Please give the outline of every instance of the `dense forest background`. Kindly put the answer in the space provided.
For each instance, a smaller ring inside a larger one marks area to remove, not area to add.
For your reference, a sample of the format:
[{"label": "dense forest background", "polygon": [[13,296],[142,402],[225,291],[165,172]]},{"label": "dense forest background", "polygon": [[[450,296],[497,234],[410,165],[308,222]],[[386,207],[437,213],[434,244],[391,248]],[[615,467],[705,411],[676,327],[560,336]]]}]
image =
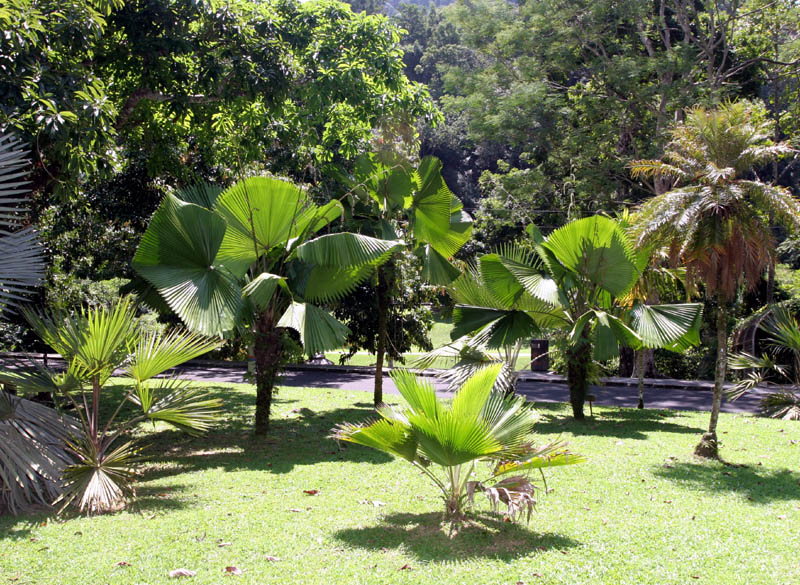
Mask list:
[{"label": "dense forest background", "polygon": [[[166,189],[199,180],[228,183],[241,173],[270,172],[305,182],[321,199],[341,195],[344,187],[333,178],[348,172],[359,153],[384,148],[441,158],[446,181],[475,219],[474,239],[461,253],[466,258],[520,237],[530,222],[547,232],[571,219],[599,213],[617,213],[668,187],[633,180],[627,166],[632,160],[658,158],[668,138],[667,130],[690,106],[737,99],[762,101],[778,141],[799,135],[800,12],[791,0],[614,0],[461,0],[446,2],[355,0],[349,8],[336,2],[216,2],[181,0],[79,0],[63,6],[51,0],[12,0],[0,9],[0,23],[8,33],[0,42],[0,125],[18,133],[33,146],[35,216],[46,243],[50,269],[42,301],[62,307],[104,296],[100,281],[131,277],[130,260],[150,216]],[[795,242],[776,231],[784,264],[740,305],[740,318],[766,302],[775,278],[777,298],[791,298],[799,288],[794,271],[800,260]],[[799,189],[796,157],[757,171],[759,179]],[[4,326],[2,346],[12,349],[28,345],[21,326]]]}]

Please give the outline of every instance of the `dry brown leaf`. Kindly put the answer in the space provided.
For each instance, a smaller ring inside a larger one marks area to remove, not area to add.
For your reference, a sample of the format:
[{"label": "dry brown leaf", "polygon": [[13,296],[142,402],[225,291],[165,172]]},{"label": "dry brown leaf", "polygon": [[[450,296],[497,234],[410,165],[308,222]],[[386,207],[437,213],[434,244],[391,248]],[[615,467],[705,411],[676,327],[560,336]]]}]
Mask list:
[{"label": "dry brown leaf", "polygon": [[168,575],[171,578],[192,577],[196,576],[196,572],[194,571],[183,568],[179,568],[169,572]]},{"label": "dry brown leaf", "polygon": [[303,494],[304,493],[307,495],[314,496],[318,494],[319,492],[319,490],[315,489],[311,489],[307,490],[303,490]]},{"label": "dry brown leaf", "polygon": [[278,562],[282,559],[270,555],[266,555],[265,558],[267,561],[272,562]]},{"label": "dry brown leaf", "polygon": [[233,544],[230,542],[218,542],[217,546],[221,548],[230,546]]},{"label": "dry brown leaf", "polygon": [[302,512],[302,510],[296,508],[292,508],[288,510],[291,512],[298,513]]},{"label": "dry brown leaf", "polygon": [[132,565],[129,562],[125,561],[120,561],[116,563],[116,566],[124,567],[128,567]]},{"label": "dry brown leaf", "polygon": [[412,570],[412,567],[409,565],[408,564],[404,564],[399,570]]},{"label": "dry brown leaf", "polygon": [[233,566],[229,566],[225,567],[224,572],[228,575],[243,575],[244,571],[241,569],[237,567]]}]

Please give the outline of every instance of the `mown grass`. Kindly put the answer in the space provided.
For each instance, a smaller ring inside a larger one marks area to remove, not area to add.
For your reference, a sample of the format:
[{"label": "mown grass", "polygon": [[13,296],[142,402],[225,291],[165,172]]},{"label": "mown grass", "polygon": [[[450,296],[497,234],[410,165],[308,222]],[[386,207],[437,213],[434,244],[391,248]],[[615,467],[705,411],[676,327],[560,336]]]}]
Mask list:
[{"label": "mown grass", "polygon": [[[136,509],[95,518],[34,516],[0,518],[0,584],[167,584],[169,571],[184,567],[198,573],[184,583],[301,584],[532,584],[800,584],[800,424],[742,416],[722,415],[720,426],[726,464],[700,462],[690,452],[707,420],[707,414],[595,408],[595,418],[582,424],[572,422],[564,405],[542,404],[538,440],[568,439],[573,450],[589,456],[589,463],[548,472],[549,495],[542,494],[530,525],[512,525],[482,508],[474,523],[451,540],[439,526],[441,503],[431,485],[403,462],[357,445],[341,448],[325,436],[337,422],[365,420],[373,415],[365,393],[312,389],[281,389],[276,405],[270,438],[256,441],[249,432],[253,395],[249,385],[211,385],[210,389],[226,398],[226,420],[212,433],[195,439],[163,428],[149,436],[149,452],[155,457],[144,471]],[[226,577],[225,567],[238,567],[244,574]]]}]

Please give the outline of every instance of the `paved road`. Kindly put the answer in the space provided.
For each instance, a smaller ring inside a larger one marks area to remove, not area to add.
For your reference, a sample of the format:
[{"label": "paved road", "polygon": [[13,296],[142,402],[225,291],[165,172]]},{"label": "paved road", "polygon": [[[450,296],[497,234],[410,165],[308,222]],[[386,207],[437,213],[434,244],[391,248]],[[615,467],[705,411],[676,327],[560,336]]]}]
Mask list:
[{"label": "paved road", "polygon": [[[292,370],[284,373],[280,384],[285,386],[333,388],[354,391],[373,392],[373,377],[365,373],[319,370]],[[645,400],[647,408],[681,410],[708,411],[711,407],[712,395],[705,386],[699,389],[689,389],[646,387]],[[566,384],[535,380],[523,380],[518,383],[518,393],[525,395],[529,400],[543,402],[567,402],[568,390]],[[180,368],[181,375],[195,380],[240,383],[244,381],[244,368],[201,366],[192,365]],[[595,404],[614,406],[635,407],[638,402],[638,395],[635,387],[609,385],[604,387],[593,387],[592,393],[597,397]],[[722,408],[723,412],[754,413],[764,391],[753,391],[733,403],[725,401]],[[397,389],[387,376],[384,380],[384,392],[397,395]],[[432,378],[438,392],[445,397],[450,396],[444,384]]]}]

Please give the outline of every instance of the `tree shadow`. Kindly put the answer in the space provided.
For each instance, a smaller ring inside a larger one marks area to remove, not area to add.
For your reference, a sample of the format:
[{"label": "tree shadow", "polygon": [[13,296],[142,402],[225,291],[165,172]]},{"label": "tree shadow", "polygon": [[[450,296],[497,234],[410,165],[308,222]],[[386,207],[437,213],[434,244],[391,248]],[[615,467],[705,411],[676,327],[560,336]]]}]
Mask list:
[{"label": "tree shadow", "polygon": [[782,500],[800,500],[800,475],[789,469],[765,469],[755,466],[743,466],[709,462],[705,463],[682,462],[666,467],[658,467],[652,472],[657,476],[691,486],[692,488],[714,493],[725,492],[742,494],[751,502],[761,504]]},{"label": "tree shadow", "polygon": [[445,562],[475,558],[494,558],[509,560],[551,550],[562,550],[580,545],[576,540],[557,534],[533,532],[515,523],[504,522],[502,518],[487,514],[471,516],[469,524],[465,526],[452,538],[448,536],[446,529],[442,527],[442,514],[432,512],[420,514],[394,514],[383,518],[380,525],[362,528],[351,528],[338,531],[334,536],[341,541],[351,546],[371,550],[402,548],[414,554],[419,560]]},{"label": "tree shadow", "polygon": [[[192,437],[171,428],[147,436],[148,463],[143,480],[147,481],[180,473],[212,468],[221,468],[227,471],[246,470],[260,470],[272,473],[289,473],[297,466],[311,465],[322,462],[344,461],[380,464],[392,461],[393,457],[376,450],[340,444],[328,437],[335,426],[341,423],[359,423],[375,418],[376,414],[371,404],[368,408],[346,408],[317,412],[304,408],[293,409],[280,418],[272,418],[268,437],[256,437],[252,432],[251,414],[253,405],[249,401],[246,405],[226,404],[226,418],[224,422],[205,434]],[[244,418],[238,415],[240,408],[245,414]]]},{"label": "tree shadow", "polygon": [[[646,441],[649,433],[662,432],[689,434],[699,434],[703,432],[702,428],[678,424],[670,421],[684,417],[680,413],[666,410],[631,409],[623,408],[611,410],[607,407],[582,421],[577,420],[566,414],[561,406],[537,403],[536,408],[542,415],[534,427],[535,432],[548,433],[561,433],[568,431],[576,435],[595,436],[608,436]],[[553,415],[542,411],[553,411]]]},{"label": "tree shadow", "polygon": [[22,540],[29,539],[37,526],[46,521],[51,515],[51,510],[44,508],[38,510],[16,516],[10,515],[0,515],[0,534],[3,535],[3,539],[14,540]]}]

